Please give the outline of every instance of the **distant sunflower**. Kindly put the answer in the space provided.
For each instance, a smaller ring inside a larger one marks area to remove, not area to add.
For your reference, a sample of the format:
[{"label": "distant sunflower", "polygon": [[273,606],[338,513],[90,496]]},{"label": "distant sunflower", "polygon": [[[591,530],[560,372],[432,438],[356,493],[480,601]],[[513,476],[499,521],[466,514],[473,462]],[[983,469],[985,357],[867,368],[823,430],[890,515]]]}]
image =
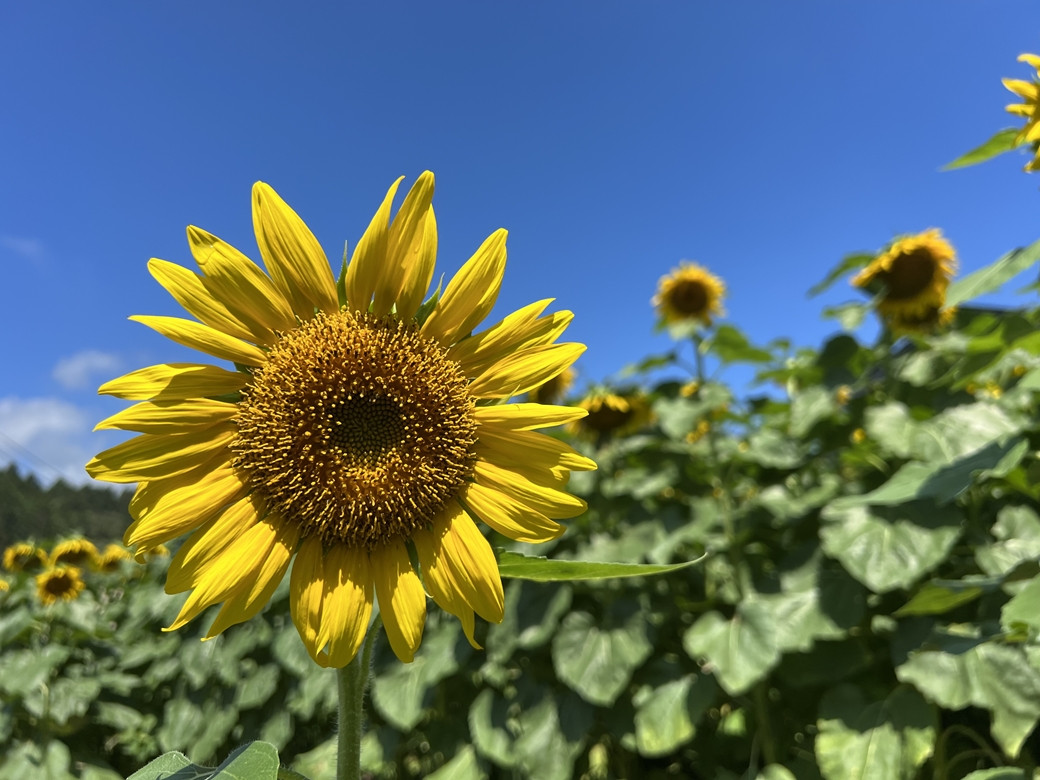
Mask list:
[{"label": "distant sunflower", "polygon": [[85,588],[79,567],[61,565],[57,567],[50,567],[36,576],[37,595],[40,601],[46,605],[52,604],[59,600],[70,601],[78,597]]},{"label": "distant sunflower", "polygon": [[49,558],[49,566],[54,567],[62,565],[81,567],[88,565],[95,565],[98,558],[98,552],[96,546],[89,540],[82,538],[73,538],[61,542],[52,549]]},{"label": "distant sunflower", "polygon": [[530,304],[480,332],[469,335],[491,310],[499,292],[506,257],[504,229],[493,232],[441,293],[423,304],[434,270],[438,234],[431,204],[434,177],[425,171],[391,221],[389,212],[400,181],[394,182],[337,284],[322,248],[298,215],[265,183],[253,188],[253,224],[267,273],[217,236],[189,227],[189,244],[203,275],[161,260],[149,261],[150,272],[199,321],[153,316],[132,317],[180,343],[234,363],[236,371],[203,364],[167,364],[142,369],[105,384],[99,392],[141,402],[98,424],[143,434],[96,456],[87,467],[92,477],[117,483],[140,482],[129,508],[134,519],[123,540],[140,554],[190,532],[169,566],[166,590],[192,592],[169,630],[177,629],[215,603],[223,605],[206,637],[257,615],[289,569],[292,618],[311,657],[322,666],[341,667],[352,661],[365,635],[375,599],[391,646],[401,660],[410,662],[421,640],[426,611],[425,587],[440,606],[457,617],[474,646],[474,612],[493,622],[503,619],[503,593],[496,557],[473,518],[514,540],[544,543],[565,531],[555,520],[582,514],[585,503],[560,489],[560,476],[596,465],[566,445],[533,429],[567,423],[587,414],[583,409],[501,401],[533,390],[571,366],[585,346],[555,343],[573,317],[569,311],[542,316],[550,300]]},{"label": "distant sunflower", "polygon": [[578,402],[578,406],[588,411],[587,416],[573,422],[569,427],[572,432],[597,436],[622,435],[629,433],[646,424],[650,418],[649,406],[642,395],[636,392],[619,394],[606,389],[598,389],[592,391]]},{"label": "distant sunflower", "polygon": [[702,266],[682,260],[679,267],[660,279],[657,293],[652,300],[652,304],[657,308],[663,320],[668,323],[697,320],[706,325],[710,325],[712,316],[719,316],[723,314],[721,302],[725,292],[725,286],[722,280],[709,272]]},{"label": "distant sunflower", "polygon": [[1030,81],[1015,79],[1002,79],[1004,86],[1010,91],[1023,99],[1023,103],[1011,104],[1006,107],[1006,111],[1016,116],[1025,117],[1026,123],[1015,139],[1016,144],[1034,144],[1034,158],[1025,166],[1025,170],[1031,172],[1040,170],[1040,56],[1026,53],[1019,56],[1018,61],[1027,63],[1036,71],[1037,77]]},{"label": "distant sunflower", "polygon": [[947,327],[954,319],[956,312],[956,307],[947,307],[931,306],[927,310],[911,315],[890,316],[886,321],[893,333],[897,335],[930,333]]},{"label": "distant sunflower", "polygon": [[10,591],[10,583],[6,580],[0,579],[0,592],[6,592]]},{"label": "distant sunflower", "polygon": [[42,569],[47,561],[47,555],[45,551],[30,543],[21,542],[13,544],[4,550],[3,557],[3,565],[6,570],[13,572],[33,572]]},{"label": "distant sunflower", "polygon": [[98,571],[110,573],[118,571],[123,561],[132,560],[132,555],[124,546],[115,544],[109,544],[98,556],[95,565]]},{"label": "distant sunflower", "polygon": [[568,368],[559,374],[528,393],[528,401],[544,404],[552,404],[563,399],[573,385],[576,375],[574,368]]},{"label": "distant sunflower", "polygon": [[909,320],[926,316],[930,311],[940,309],[945,303],[946,293],[957,265],[955,251],[939,230],[931,229],[918,234],[898,239],[850,281],[852,285],[862,289],[883,288],[882,296],[877,305],[878,311],[885,319]]}]

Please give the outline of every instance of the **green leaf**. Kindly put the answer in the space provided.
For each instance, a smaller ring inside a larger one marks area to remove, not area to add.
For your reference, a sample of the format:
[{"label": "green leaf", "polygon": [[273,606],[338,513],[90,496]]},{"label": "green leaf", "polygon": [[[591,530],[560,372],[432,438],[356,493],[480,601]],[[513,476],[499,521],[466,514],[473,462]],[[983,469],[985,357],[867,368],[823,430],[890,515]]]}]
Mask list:
[{"label": "green leaf", "polygon": [[1001,622],[1004,627],[1013,630],[1019,624],[1026,626],[1036,632],[1040,627],[1040,577],[1036,577],[1003,606],[1001,613]]},{"label": "green leaf", "polygon": [[793,441],[790,437],[772,428],[764,428],[753,434],[748,441],[748,450],[741,455],[743,459],[771,468],[788,469],[797,467],[804,460],[804,455],[797,442]]},{"label": "green leaf", "polygon": [[714,701],[717,689],[716,683],[712,677],[700,674],[688,674],[655,687],[646,687],[633,700],[636,710],[634,723],[637,749],[641,755],[652,757],[666,756],[685,744],[694,736],[696,724]]},{"label": "green leaf", "polygon": [[1016,139],[1021,131],[1017,128],[1006,128],[998,131],[984,143],[943,166],[942,170],[951,170],[981,163],[1017,147]]},{"label": "green leaf", "polygon": [[936,734],[936,712],[916,691],[907,686],[899,686],[880,701],[868,701],[861,690],[851,685],[841,685],[827,692],[820,704],[819,732],[814,745],[821,773],[828,780],[900,780],[915,777],[917,769],[932,755]]},{"label": "green leaf", "polygon": [[435,771],[427,775],[427,780],[484,780],[488,774],[481,769],[476,753],[471,745],[467,745],[462,750],[458,751],[452,759]]},{"label": "green leaf", "polygon": [[725,324],[717,327],[715,331],[705,342],[706,351],[712,354],[724,363],[744,362],[755,363],[771,362],[773,355],[767,350],[753,346],[744,334],[738,329],[731,325]]},{"label": "green leaf", "polygon": [[798,393],[792,398],[790,413],[791,418],[790,427],[790,434],[795,437],[800,438],[804,437],[817,422],[828,417],[838,408],[833,392],[824,387],[818,386],[812,386]]},{"label": "green leaf", "polygon": [[1004,577],[992,578],[974,576],[970,575],[961,580],[947,580],[937,579],[924,584],[909,601],[893,613],[893,617],[904,617],[916,615],[926,615],[943,614],[978,599],[981,595],[999,590],[1004,581]]},{"label": "green leaf", "polygon": [[602,613],[596,616],[582,611],[569,613],[562,622],[552,644],[553,665],[559,680],[575,691],[588,702],[602,706],[611,706],[627,685],[633,673],[651,654],[653,647],[648,636],[645,616],[636,604],[629,602],[624,611]]},{"label": "green leaf", "polygon": [[833,285],[833,283],[850,272],[866,266],[875,259],[875,255],[871,253],[854,253],[845,256],[826,276],[823,280],[812,287],[808,292],[808,297],[815,297]]},{"label": "green leaf", "polygon": [[853,331],[860,327],[867,315],[871,310],[870,305],[863,303],[853,302],[831,307],[824,308],[822,315],[826,318],[838,320],[844,331]]},{"label": "green leaf", "polygon": [[[176,777],[178,772],[185,769],[191,771],[196,769],[203,771],[201,767],[196,766],[183,754],[179,752],[168,752],[150,762],[139,770],[128,777],[127,780],[166,780],[181,779]],[[206,775],[199,774],[199,778]],[[197,776],[193,774],[191,778]]]},{"label": "green leaf", "polygon": [[759,774],[756,780],[797,780],[796,776],[789,770],[781,765],[777,764],[770,764]]},{"label": "green leaf", "polygon": [[759,599],[749,598],[738,605],[734,617],[728,621],[718,612],[713,611],[705,614],[685,632],[683,639],[683,646],[692,659],[706,658],[721,686],[732,696],[740,695],[766,676],[779,660],[781,653],[777,641],[778,628],[770,608]]},{"label": "green leaf", "polygon": [[272,744],[258,741],[243,745],[231,753],[225,761],[215,768],[200,766],[189,761],[183,754],[174,752],[163,755],[130,776],[129,780],[277,780],[279,765],[278,752]]},{"label": "green leaf", "polygon": [[964,776],[961,780],[1034,780],[1034,776],[1031,772],[1028,776],[1026,770],[1015,767],[1001,767],[992,769],[978,770],[974,771]]},{"label": "green leaf", "polygon": [[542,582],[607,579],[655,575],[683,569],[703,561],[705,556],[683,563],[667,565],[574,561],[529,556],[497,549],[500,575],[504,578],[514,578]]},{"label": "green leaf", "polygon": [[1040,240],[1022,248],[1018,248],[1006,254],[993,263],[958,280],[949,286],[946,302],[948,306],[955,306],[997,290],[1008,281],[1033,265],[1040,259]]},{"label": "green leaf", "polygon": [[942,650],[923,650],[912,654],[909,660],[895,670],[899,680],[913,685],[931,701],[945,709],[958,710],[970,705],[988,709],[993,715],[992,736],[1008,756],[1017,756],[1022,744],[1040,717],[1040,673],[1031,665],[1022,649],[985,641],[965,649],[954,646],[959,652],[946,652]]},{"label": "green leaf", "polygon": [[72,648],[55,644],[49,644],[38,650],[21,650],[4,654],[0,658],[0,691],[13,695],[24,695],[44,684],[61,664],[65,662],[72,653]]}]

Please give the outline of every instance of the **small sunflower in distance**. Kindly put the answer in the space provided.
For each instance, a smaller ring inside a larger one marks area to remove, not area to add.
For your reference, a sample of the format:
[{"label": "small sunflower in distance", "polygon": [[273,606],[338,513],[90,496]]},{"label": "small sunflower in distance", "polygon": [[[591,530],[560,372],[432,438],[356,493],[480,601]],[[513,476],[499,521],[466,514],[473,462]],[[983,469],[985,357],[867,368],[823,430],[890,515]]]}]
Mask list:
[{"label": "small sunflower in distance", "polygon": [[1034,148],[1034,158],[1024,168],[1029,172],[1040,170],[1040,56],[1027,53],[1019,56],[1018,61],[1028,63],[1036,72],[1037,77],[1030,81],[1015,79],[1002,79],[1004,86],[1014,94],[1023,99],[1024,103],[1010,104],[1005,108],[1008,113],[1025,118],[1026,123],[1015,139],[1016,145],[1030,143]]},{"label": "small sunflower in distance", "polygon": [[32,572],[40,570],[46,565],[47,557],[45,551],[30,543],[20,542],[12,545],[5,549],[3,555],[3,567],[7,570],[13,572]]},{"label": "small sunflower in distance", "polygon": [[687,321],[698,321],[706,326],[711,324],[711,317],[723,315],[721,302],[725,292],[725,285],[721,279],[715,276],[699,265],[682,260],[679,267],[660,279],[657,293],[652,300],[652,304],[656,307],[663,321],[667,323],[675,323]]},{"label": "small sunflower in distance", "polygon": [[5,592],[10,592],[10,583],[6,580],[0,579],[0,593]]},{"label": "small sunflower in distance", "polygon": [[76,599],[85,588],[80,568],[72,566],[61,565],[56,567],[50,567],[36,576],[37,595],[42,604],[49,605],[59,600],[70,601]]},{"label": "small sunflower in distance", "polygon": [[899,321],[908,322],[928,316],[930,312],[938,312],[945,304],[947,290],[957,266],[955,251],[939,230],[931,229],[918,234],[897,239],[850,281],[852,285],[861,289],[882,293],[877,305],[878,313],[887,321]]},{"label": "small sunflower in distance", "polygon": [[114,544],[110,544],[99,554],[94,566],[99,572],[112,573],[118,571],[123,561],[131,560],[132,556],[126,548],[120,545]]},{"label": "small sunflower in distance", "polygon": [[603,437],[630,433],[649,422],[650,416],[649,407],[644,397],[638,393],[616,393],[604,388],[600,388],[591,391],[577,403],[580,407],[588,411],[588,415],[574,422],[568,427],[574,433]]},{"label": "small sunflower in distance", "polygon": [[426,615],[426,594],[459,620],[474,647],[475,614],[495,623],[503,618],[503,592],[495,554],[474,519],[516,541],[545,542],[565,532],[557,520],[581,515],[586,504],[559,488],[568,471],[594,469],[595,463],[537,429],[567,423],[586,415],[583,409],[506,401],[535,389],[568,368],[585,348],[579,343],[555,343],[573,317],[570,312],[543,314],[551,299],[534,303],[475,333],[498,297],[506,256],[504,229],[492,233],[440,294],[426,300],[438,249],[431,172],[422,174],[392,220],[389,214],[400,179],[392,185],[337,282],[319,243],[299,216],[264,182],[253,188],[253,224],[266,272],[233,247],[199,228],[188,227],[189,245],[202,274],[165,261],[150,260],[150,272],[197,321],[157,316],[132,317],[177,342],[235,364],[235,370],[195,363],[151,366],[109,382],[98,391],[141,402],[98,424],[142,434],[100,454],[86,468],[95,479],[140,483],[129,507],[134,520],[123,539],[140,558],[167,541],[190,533],[169,564],[166,591],[191,593],[169,630],[179,628],[212,605],[222,604],[206,638],[259,613],[288,571],[292,618],[311,657],[322,666],[343,667],[354,658],[366,634],[374,602],[378,603],[388,642],[401,661],[410,662],[420,643]]},{"label": "small sunflower in distance", "polygon": [[97,564],[98,552],[96,546],[89,540],[82,538],[73,538],[58,543],[52,550],[49,557],[49,566],[53,568],[63,564],[78,567]]}]

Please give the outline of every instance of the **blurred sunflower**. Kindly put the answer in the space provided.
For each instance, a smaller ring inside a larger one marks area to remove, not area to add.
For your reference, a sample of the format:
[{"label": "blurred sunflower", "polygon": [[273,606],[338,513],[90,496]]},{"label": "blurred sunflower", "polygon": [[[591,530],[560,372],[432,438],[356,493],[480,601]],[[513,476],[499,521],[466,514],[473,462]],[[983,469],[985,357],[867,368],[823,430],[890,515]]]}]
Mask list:
[{"label": "blurred sunflower", "polygon": [[98,552],[96,546],[90,541],[84,538],[73,538],[61,542],[54,547],[50,553],[48,565],[53,568],[63,564],[72,566],[81,567],[88,565],[95,566],[98,559]]},{"label": "blurred sunflower", "polygon": [[47,555],[45,551],[30,543],[20,542],[12,545],[5,549],[3,555],[3,565],[6,570],[13,572],[32,572],[40,570],[46,565]]},{"label": "blurred sunflower", "polygon": [[109,573],[115,572],[119,570],[122,562],[133,558],[130,553],[123,545],[109,544],[98,556],[95,566],[98,571]]},{"label": "blurred sunflower", "polygon": [[35,577],[39,601],[46,605],[52,604],[59,600],[70,601],[78,597],[85,588],[79,567],[62,565],[57,567],[50,567]]},{"label": "blurred sunflower", "polygon": [[1025,118],[1026,123],[1015,139],[1016,145],[1029,143],[1034,145],[1034,158],[1025,166],[1025,170],[1031,172],[1040,170],[1040,56],[1027,53],[1019,56],[1017,61],[1028,63],[1036,72],[1037,77],[1030,81],[1015,79],[1003,79],[1002,82],[1007,89],[1022,99],[1023,103],[1011,104],[1005,107],[1008,113]]},{"label": "blurred sunflower", "polygon": [[956,307],[929,306],[925,311],[910,315],[892,315],[885,320],[895,335],[930,333],[948,326],[954,319],[956,312]]},{"label": "blurred sunflower", "polygon": [[724,313],[720,303],[725,293],[725,286],[721,279],[713,275],[701,266],[687,261],[682,261],[679,267],[660,279],[657,293],[652,300],[652,304],[657,308],[661,317],[667,323],[697,320],[706,325],[711,325],[711,316],[720,316]]},{"label": "blurred sunflower", "polygon": [[143,434],[96,456],[87,467],[92,477],[113,482],[138,482],[125,541],[141,555],[180,535],[192,533],[169,564],[167,592],[193,591],[168,630],[179,628],[213,604],[223,603],[206,638],[259,613],[291,566],[290,593],[292,618],[311,657],[322,666],[344,667],[357,654],[376,600],[390,645],[401,661],[410,661],[420,643],[426,612],[426,589],[440,606],[457,617],[474,646],[474,612],[493,622],[503,619],[503,593],[496,557],[473,518],[514,540],[543,543],[565,532],[556,521],[583,513],[585,502],[559,489],[560,476],[596,465],[566,445],[534,430],[583,418],[584,409],[503,401],[535,389],[570,366],[585,348],[577,343],[554,344],[573,317],[570,312],[542,315],[551,300],[531,304],[471,336],[495,304],[504,270],[506,230],[493,232],[441,293],[423,303],[433,275],[437,245],[432,173],[422,174],[391,221],[390,208],[401,180],[393,183],[337,283],[317,239],[294,211],[264,182],[253,186],[253,225],[267,274],[237,250],[202,229],[188,227],[189,243],[202,275],[155,258],[148,265],[154,276],[198,322],[168,317],[132,317],[176,341],[237,365],[235,371],[204,364],[165,364],[139,370],[105,384],[99,391],[140,402],[98,425]]},{"label": "blurred sunflower", "polygon": [[0,592],[6,592],[10,591],[10,584],[7,580],[0,579]]},{"label": "blurred sunflower", "polygon": [[635,392],[620,394],[601,388],[593,390],[577,403],[580,408],[587,410],[587,415],[571,423],[568,427],[572,433],[593,435],[600,437],[630,433],[648,423],[651,417],[648,402],[641,394]]},{"label": "blurred sunflower", "polygon": [[926,316],[930,311],[941,309],[945,302],[947,289],[957,264],[954,249],[936,228],[898,239],[850,281],[853,286],[873,292],[880,292],[882,296],[877,305],[880,315],[887,320],[909,321]]},{"label": "blurred sunflower", "polygon": [[559,374],[528,393],[528,401],[544,404],[552,404],[563,399],[573,385],[576,375],[574,369],[569,367]]}]

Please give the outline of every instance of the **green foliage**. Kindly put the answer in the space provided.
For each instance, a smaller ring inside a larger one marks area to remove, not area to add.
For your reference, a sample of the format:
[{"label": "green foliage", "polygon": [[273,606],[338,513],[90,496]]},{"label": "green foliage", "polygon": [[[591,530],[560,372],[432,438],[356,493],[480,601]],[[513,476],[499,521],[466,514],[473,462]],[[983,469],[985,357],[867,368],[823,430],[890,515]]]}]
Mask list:
[{"label": "green foliage", "polygon": [[1017,139],[1021,131],[1017,128],[1007,128],[996,132],[992,137],[979,146],[945,165],[943,170],[950,170],[982,163],[1019,146]]}]

